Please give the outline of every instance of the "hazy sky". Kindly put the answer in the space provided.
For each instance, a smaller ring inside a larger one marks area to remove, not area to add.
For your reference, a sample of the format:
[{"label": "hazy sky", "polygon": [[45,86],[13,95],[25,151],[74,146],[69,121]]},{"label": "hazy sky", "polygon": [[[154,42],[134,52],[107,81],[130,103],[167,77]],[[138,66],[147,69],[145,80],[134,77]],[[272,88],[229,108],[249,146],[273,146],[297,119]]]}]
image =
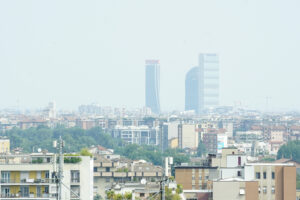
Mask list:
[{"label": "hazy sky", "polygon": [[250,108],[266,108],[266,96],[270,97],[270,109],[300,109],[300,11],[300,0],[146,0],[35,0],[0,0],[0,66],[1,72],[0,83],[1,87],[0,108],[15,107],[18,101],[21,108],[38,108],[46,105],[48,101],[55,100],[58,108],[76,108],[80,104],[96,102],[102,105],[140,107],[144,105],[145,59],[159,59],[161,64],[161,110],[184,109],[184,84],[186,72],[198,63],[198,53],[215,52],[220,54],[220,101],[222,105],[233,105],[238,102]]}]

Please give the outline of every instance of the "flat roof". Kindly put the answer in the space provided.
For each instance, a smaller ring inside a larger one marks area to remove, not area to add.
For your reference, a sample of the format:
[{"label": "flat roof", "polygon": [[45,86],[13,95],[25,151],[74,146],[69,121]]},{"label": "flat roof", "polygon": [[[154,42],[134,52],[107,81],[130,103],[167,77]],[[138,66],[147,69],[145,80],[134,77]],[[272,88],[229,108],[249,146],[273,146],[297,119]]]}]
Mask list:
[{"label": "flat roof", "polygon": [[204,166],[175,166],[175,168],[186,169],[200,168],[201,169],[217,169],[218,167]]}]

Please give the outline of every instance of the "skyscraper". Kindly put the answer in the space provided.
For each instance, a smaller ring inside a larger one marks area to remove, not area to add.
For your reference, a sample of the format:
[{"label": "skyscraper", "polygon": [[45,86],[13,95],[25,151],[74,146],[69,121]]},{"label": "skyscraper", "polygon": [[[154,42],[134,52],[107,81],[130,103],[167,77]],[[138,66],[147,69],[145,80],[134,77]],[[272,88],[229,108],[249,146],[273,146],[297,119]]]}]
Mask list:
[{"label": "skyscraper", "polygon": [[199,54],[199,62],[197,66],[188,71],[186,75],[185,84],[185,110],[194,110],[196,114],[200,114],[205,109],[218,106],[219,104],[219,62],[217,54]]},{"label": "skyscraper", "polygon": [[185,84],[185,109],[186,111],[190,110],[194,110],[196,114],[199,114],[203,108],[203,80],[202,76],[203,74],[201,72],[200,67],[195,67],[191,69],[190,69],[186,75]]},{"label": "skyscraper", "polygon": [[217,107],[219,104],[219,59],[217,54],[200,54],[199,57],[199,66],[203,71],[204,86],[203,87],[204,109]]},{"label": "skyscraper", "polygon": [[146,63],[145,76],[145,99],[146,107],[149,107],[153,113],[158,114],[160,113],[160,100],[159,96],[160,90],[160,69],[159,60],[146,60],[145,65]]}]

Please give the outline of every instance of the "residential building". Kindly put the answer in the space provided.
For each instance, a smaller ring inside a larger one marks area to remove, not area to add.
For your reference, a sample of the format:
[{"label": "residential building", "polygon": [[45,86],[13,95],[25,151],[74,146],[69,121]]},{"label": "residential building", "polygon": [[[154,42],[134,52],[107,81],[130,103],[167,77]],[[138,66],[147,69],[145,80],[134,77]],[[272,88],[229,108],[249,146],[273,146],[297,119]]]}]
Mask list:
[{"label": "residential building", "polygon": [[10,152],[10,140],[7,138],[0,138],[0,154],[6,154]]},{"label": "residential building", "polygon": [[226,179],[217,181],[213,181],[213,200],[258,200],[258,182],[256,181],[246,181],[242,179],[234,178],[230,178],[232,179]]},{"label": "residential building", "polygon": [[244,167],[244,178],[246,181],[250,180],[254,180],[258,182],[258,192],[259,200],[269,199],[272,200],[278,200],[276,199],[287,200],[296,199],[296,168],[293,163],[247,163]]},{"label": "residential building", "polygon": [[163,170],[161,167],[155,166],[142,160],[138,161],[134,161],[120,157],[117,157],[113,155],[108,155],[104,156],[95,156],[94,167],[94,194],[98,194],[105,198],[105,191],[111,188],[114,184],[129,183],[135,183],[139,182],[143,179],[149,182],[156,181],[161,179],[163,174]]},{"label": "residential building", "polygon": [[198,124],[179,124],[178,127],[178,144],[179,148],[183,149],[186,148],[194,149],[198,147],[199,140],[198,142],[199,135],[198,128]]},{"label": "residential building", "polygon": [[[57,180],[55,179],[57,172],[58,165],[57,167],[56,157],[52,154],[36,153],[38,154],[22,155],[9,155],[1,156],[0,161],[0,167],[1,181],[0,185],[1,193],[1,199],[34,199],[53,200],[57,199]],[[75,162],[67,162],[72,159],[65,158],[65,162],[63,165],[63,177],[62,182],[64,186],[62,189],[62,195],[63,199],[79,199],[78,196],[82,199],[91,200],[93,199],[93,173],[92,168],[94,160],[87,156],[80,156],[72,160]]]},{"label": "residential building", "polygon": [[175,169],[175,179],[177,183],[182,185],[184,190],[201,190],[206,189],[211,190],[212,188],[212,181],[210,181],[218,178],[218,171],[217,167],[205,166],[186,166],[180,165],[182,166],[176,166]]},{"label": "residential building", "polygon": [[150,108],[153,113],[158,114],[160,113],[160,67],[159,60],[146,60],[145,81],[145,101],[146,107]]},{"label": "residential building", "polygon": [[156,127],[150,128],[147,126],[116,126],[112,131],[112,136],[115,138],[119,138],[123,140],[125,142],[129,144],[149,145],[158,145],[159,143],[159,127]]}]

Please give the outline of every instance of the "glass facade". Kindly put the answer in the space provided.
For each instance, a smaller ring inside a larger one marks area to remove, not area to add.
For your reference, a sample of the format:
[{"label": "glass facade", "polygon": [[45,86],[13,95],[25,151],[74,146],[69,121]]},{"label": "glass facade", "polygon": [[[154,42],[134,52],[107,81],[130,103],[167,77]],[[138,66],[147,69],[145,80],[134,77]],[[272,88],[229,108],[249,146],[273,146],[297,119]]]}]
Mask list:
[{"label": "glass facade", "polygon": [[187,73],[185,81],[185,110],[194,110],[196,114],[200,114],[205,109],[218,106],[219,104],[219,60],[217,54],[199,54],[199,65],[193,68]]},{"label": "glass facade", "polygon": [[150,108],[153,113],[158,114],[160,113],[160,99],[159,95],[160,91],[160,68],[159,61],[157,60],[146,60],[145,81],[145,101],[146,107]]}]

